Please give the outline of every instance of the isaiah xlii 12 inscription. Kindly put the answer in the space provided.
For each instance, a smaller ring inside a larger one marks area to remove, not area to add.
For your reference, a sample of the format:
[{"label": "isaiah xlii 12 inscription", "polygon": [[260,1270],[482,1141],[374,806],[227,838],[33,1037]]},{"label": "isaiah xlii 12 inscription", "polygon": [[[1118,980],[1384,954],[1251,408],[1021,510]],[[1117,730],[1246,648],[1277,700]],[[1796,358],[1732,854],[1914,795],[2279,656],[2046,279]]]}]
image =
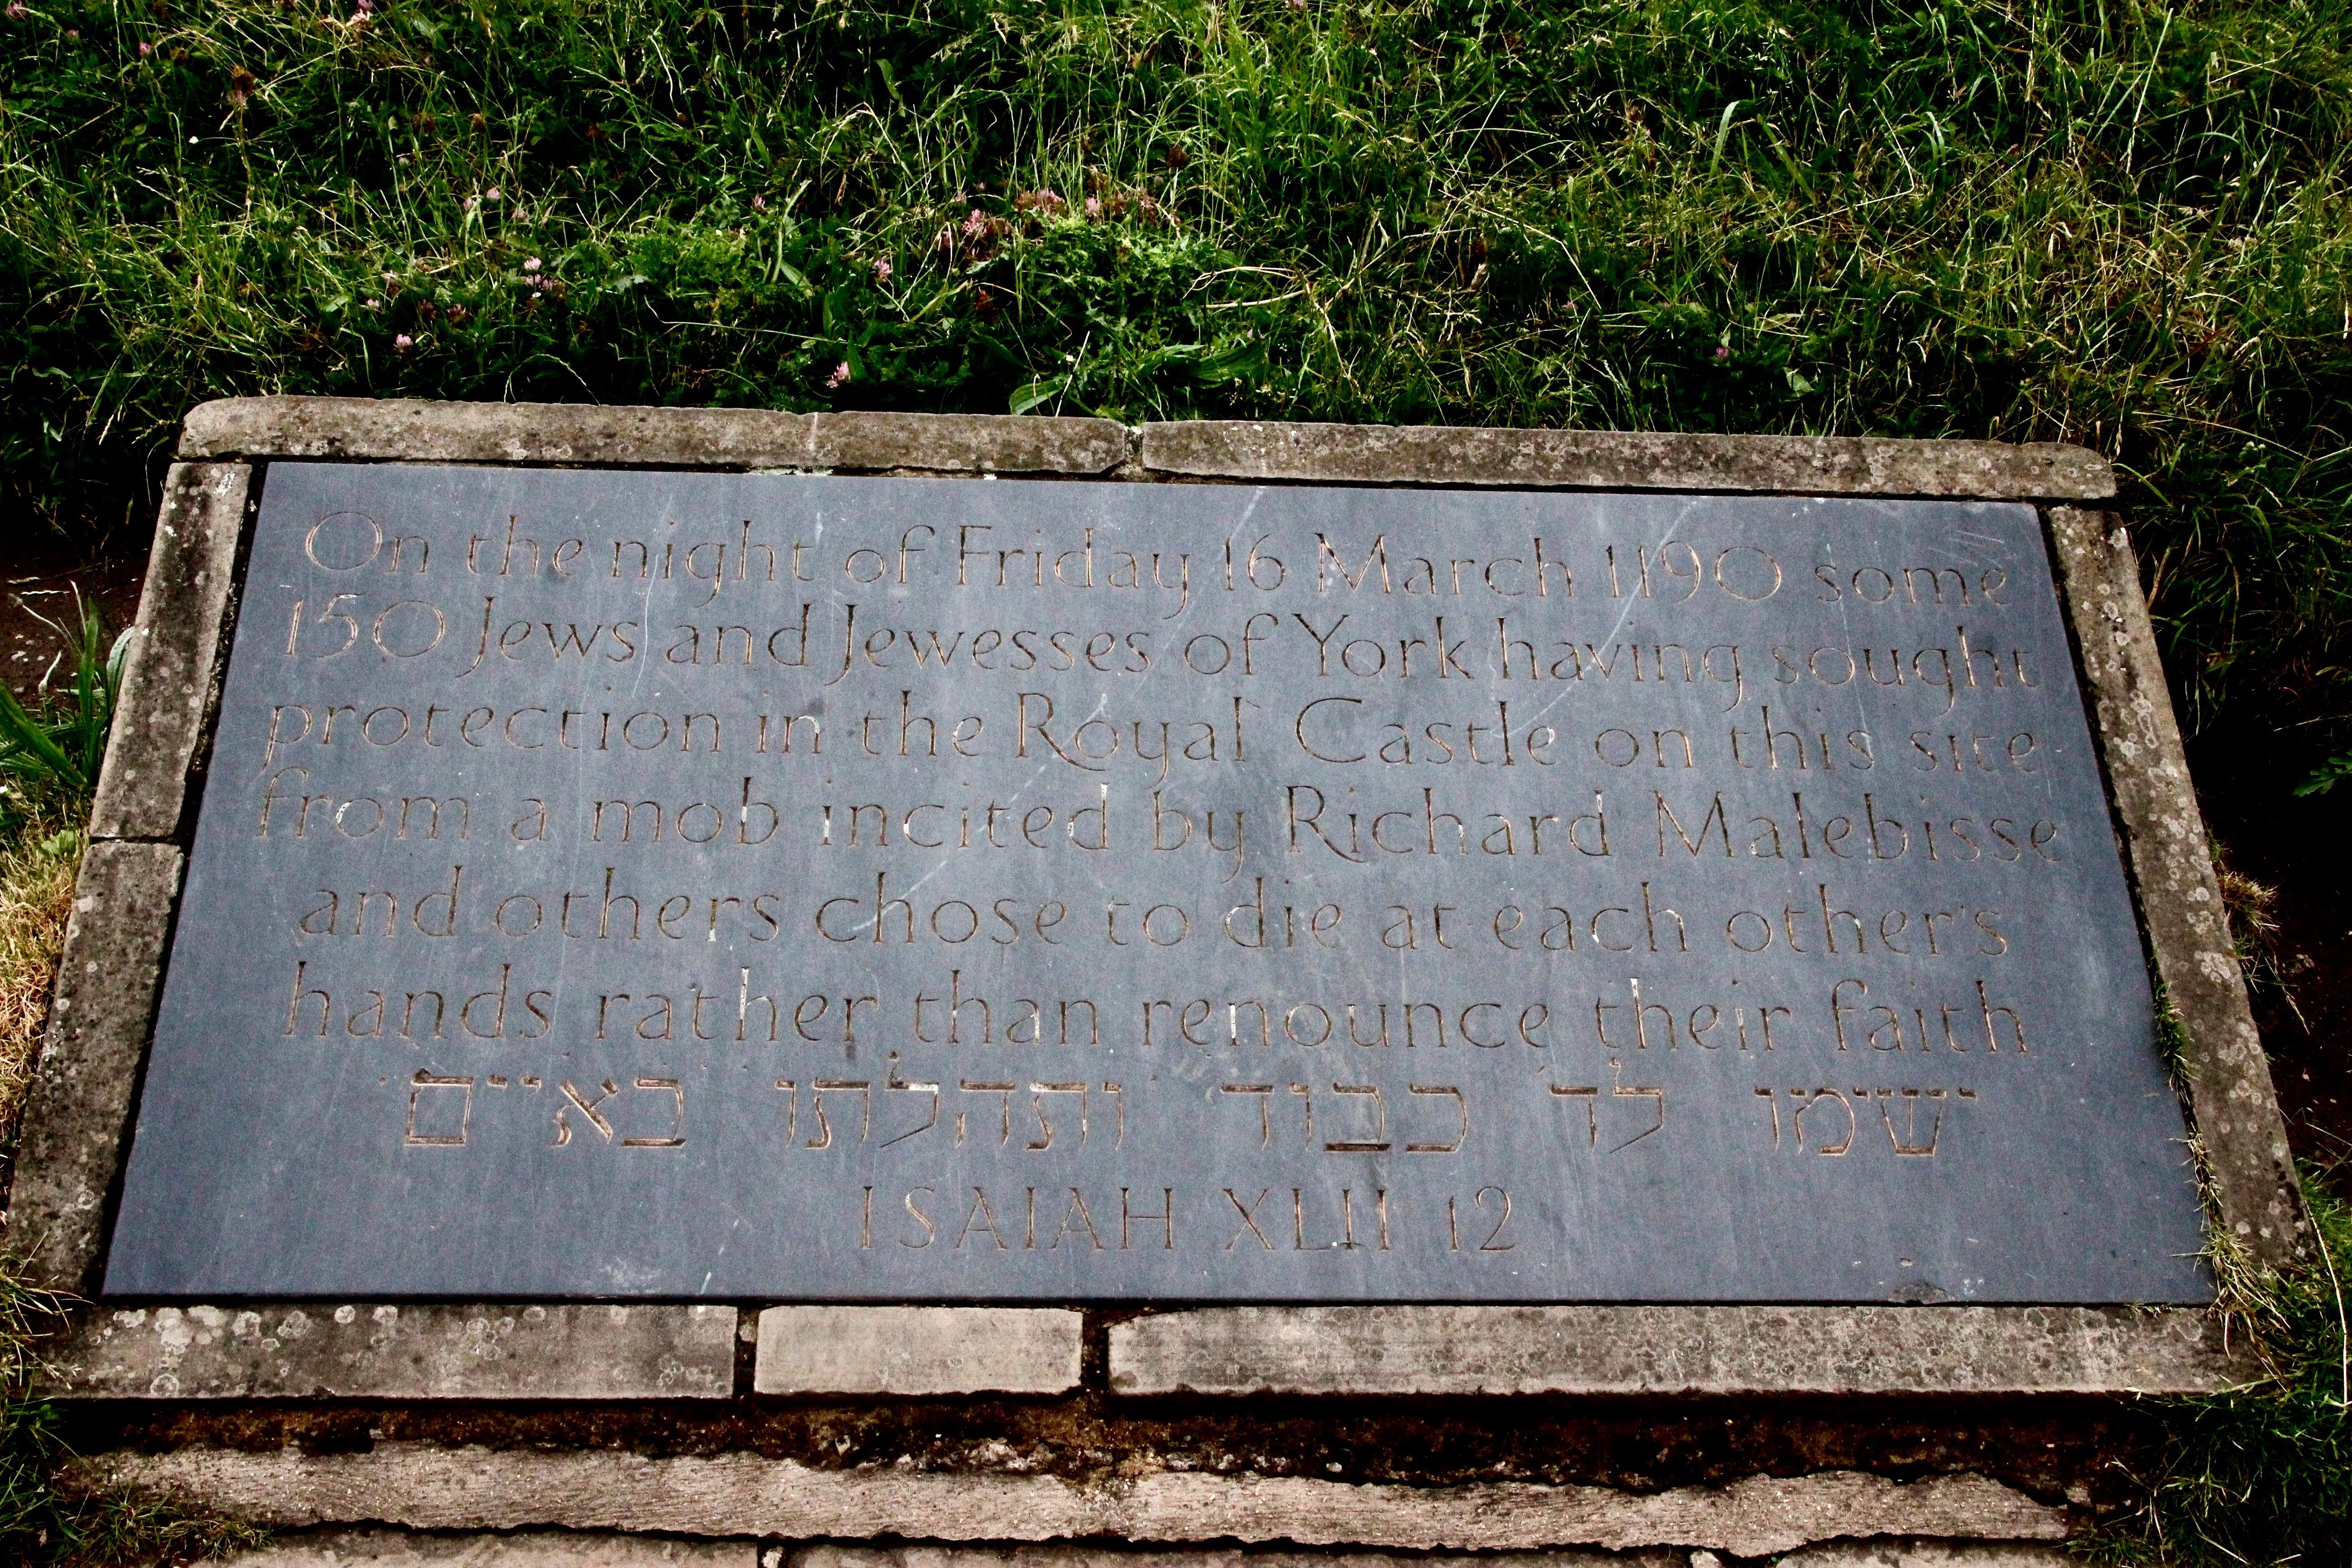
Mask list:
[{"label": "isaiah xlii 12 inscription", "polygon": [[269,473],[107,1277],[113,1294],[1023,1299],[2177,1301],[2208,1294],[2180,1108],[2160,1068],[2142,953],[2035,513],[2013,505],[280,465]]}]

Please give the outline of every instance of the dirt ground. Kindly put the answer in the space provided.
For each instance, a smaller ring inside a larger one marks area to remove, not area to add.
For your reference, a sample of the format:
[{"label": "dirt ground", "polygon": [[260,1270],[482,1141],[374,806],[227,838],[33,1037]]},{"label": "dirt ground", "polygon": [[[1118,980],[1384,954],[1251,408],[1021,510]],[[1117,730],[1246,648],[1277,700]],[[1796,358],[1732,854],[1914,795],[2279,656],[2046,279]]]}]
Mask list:
[{"label": "dirt ground", "polygon": [[[2268,892],[2269,930],[2241,917],[2235,929],[2257,958],[2250,974],[2256,1019],[2273,1062],[2273,1077],[2298,1156],[2336,1171],[2335,1190],[2352,1193],[2352,837],[2344,830],[2345,811],[2352,805],[2352,784],[2329,795],[2298,799],[2291,792],[2302,771],[2277,767],[2264,757],[2260,740],[2215,734],[2191,745],[2189,758],[2211,833],[2221,845],[2226,870]],[[2232,902],[2243,910],[2243,881]]]},{"label": "dirt ground", "polygon": [[131,624],[135,614],[146,555],[143,541],[133,549],[96,552],[68,547],[53,535],[38,534],[0,546],[0,678],[21,701],[33,706],[43,688],[70,689],[74,670],[74,646],[84,603],[99,608],[110,637]]},{"label": "dirt ground", "polygon": [[[2327,796],[2299,799],[2291,793],[2303,770],[2280,764],[2273,738],[2260,734],[2216,733],[2194,739],[2189,752],[2207,816],[2236,891],[2231,903],[2255,959],[2251,973],[2256,1017],[2273,1061],[2273,1076],[2298,1155],[2325,1166],[2342,1166],[2342,1189],[2352,1193],[2352,836],[2342,826],[2352,784]],[[78,601],[97,605],[110,634],[130,624],[137,605],[147,542],[125,542],[118,533],[110,547],[79,552],[48,538],[10,545],[0,582],[0,677],[23,701],[34,702],[43,683],[70,685]]]}]

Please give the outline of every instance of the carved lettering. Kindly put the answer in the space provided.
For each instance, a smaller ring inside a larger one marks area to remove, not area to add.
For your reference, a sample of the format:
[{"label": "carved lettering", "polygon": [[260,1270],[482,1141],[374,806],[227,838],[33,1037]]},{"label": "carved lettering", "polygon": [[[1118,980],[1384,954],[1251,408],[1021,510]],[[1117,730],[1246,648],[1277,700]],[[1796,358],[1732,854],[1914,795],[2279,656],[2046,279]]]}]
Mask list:
[{"label": "carved lettering", "polygon": [[[1885,1299],[1881,1257],[1990,1300],[2192,1300],[2195,1218],[2169,1188],[2050,1217],[2037,1193],[2107,1189],[2183,1135],[2145,1031],[2153,1005],[2038,514],[2023,503],[1284,486],[1079,487],[794,475],[299,464],[274,472],[261,501],[187,878],[139,1134],[121,1210],[123,1279],[167,1300],[200,1252],[255,1296],[299,1277],[355,1280],[430,1242],[438,1269],[555,1300],[618,1288],[566,1249],[521,1245],[481,1218],[483,1194],[524,1192],[598,1221],[627,1289],[667,1300],[1352,1299]],[[1645,1246],[1639,1218],[1702,1166],[1738,1235],[1836,1226],[1858,1269],[1832,1282],[1793,1272],[1819,1248],[1764,1249],[1733,1279],[1680,1245]],[[250,1215],[332,1205],[317,1259],[290,1260]],[[2002,1240],[2024,1224],[2063,1262],[2024,1279]],[[231,1104],[251,1121],[249,1151],[198,1123]],[[1844,1204],[1790,1201],[1829,1182]]]}]

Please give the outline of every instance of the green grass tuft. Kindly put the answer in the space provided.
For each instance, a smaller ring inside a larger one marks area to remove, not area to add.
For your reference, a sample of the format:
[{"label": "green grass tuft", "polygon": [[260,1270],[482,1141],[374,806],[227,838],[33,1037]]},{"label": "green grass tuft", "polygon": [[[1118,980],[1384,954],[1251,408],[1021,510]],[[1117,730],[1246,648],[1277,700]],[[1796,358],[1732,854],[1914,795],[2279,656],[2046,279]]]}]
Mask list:
[{"label": "green grass tuft", "polygon": [[101,616],[95,608],[85,607],[73,641],[76,663],[69,689],[44,695],[36,710],[28,710],[5,684],[0,684],[0,825],[29,803],[36,806],[56,796],[79,802],[94,792],[106,746],[127,650],[127,637],[109,647]]},{"label": "green grass tuft", "polygon": [[632,0],[40,0],[0,35],[0,468],[18,504],[88,529],[144,509],[124,488],[194,400],[255,392],[1197,416],[2073,439],[2118,458],[2191,717],[2232,701],[2274,721],[2338,720],[2352,705],[2351,214],[2344,166],[2352,107],[2352,11],[2344,0],[1952,0],[1782,6],[1752,0],[821,0],[806,6]]},{"label": "green grass tuft", "polygon": [[2319,1261],[2290,1277],[2269,1275],[2251,1286],[2241,1277],[2228,1304],[2235,1331],[2248,1335],[2271,1376],[2258,1386],[2220,1396],[2170,1403],[2163,1456],[2150,1473],[2135,1477],[2146,1501],[2133,1513],[2075,1545],[2095,1562],[2121,1564],[2161,1563],[2215,1568],[2243,1564],[2342,1563],[2352,1553],[2352,1340],[2346,1331],[2352,1316],[2352,1210],[2311,1175],[2304,1190],[2323,1247]]}]

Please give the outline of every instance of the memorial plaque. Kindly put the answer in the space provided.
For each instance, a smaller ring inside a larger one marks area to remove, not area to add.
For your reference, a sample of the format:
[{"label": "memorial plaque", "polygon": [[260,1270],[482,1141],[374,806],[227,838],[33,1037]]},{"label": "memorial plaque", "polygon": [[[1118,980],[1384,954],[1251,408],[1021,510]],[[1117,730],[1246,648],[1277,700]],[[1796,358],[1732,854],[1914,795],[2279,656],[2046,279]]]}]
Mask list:
[{"label": "memorial plaque", "polygon": [[2158,1302],[2210,1296],[2181,1110],[2158,1058],[2150,986],[2036,513],[2021,505],[280,464],[268,479],[107,1275],[112,1295],[796,1299]]}]

